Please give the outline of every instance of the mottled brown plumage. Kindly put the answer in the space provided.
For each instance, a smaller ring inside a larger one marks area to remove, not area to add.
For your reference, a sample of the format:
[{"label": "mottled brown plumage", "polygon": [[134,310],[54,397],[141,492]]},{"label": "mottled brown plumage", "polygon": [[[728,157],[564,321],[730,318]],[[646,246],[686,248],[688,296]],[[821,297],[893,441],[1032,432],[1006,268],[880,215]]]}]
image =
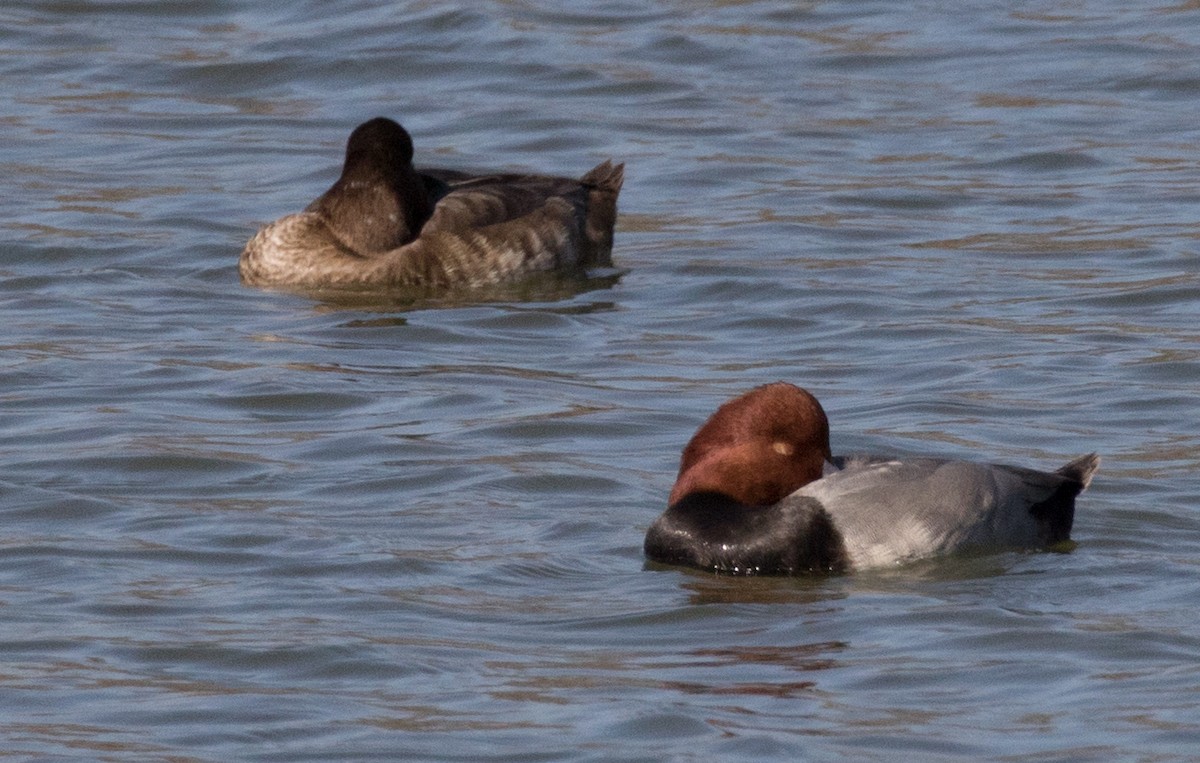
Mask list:
[{"label": "mottled brown plumage", "polygon": [[391,119],[377,118],[358,126],[349,139],[343,173],[332,187],[300,213],[286,216],[260,229],[243,250],[238,268],[245,284],[313,288],[359,288],[480,286],[539,270],[610,266],[616,202],[623,180],[624,165],[605,161],[579,179],[519,174],[472,175],[454,170],[415,170],[412,165],[412,144],[407,132]]}]

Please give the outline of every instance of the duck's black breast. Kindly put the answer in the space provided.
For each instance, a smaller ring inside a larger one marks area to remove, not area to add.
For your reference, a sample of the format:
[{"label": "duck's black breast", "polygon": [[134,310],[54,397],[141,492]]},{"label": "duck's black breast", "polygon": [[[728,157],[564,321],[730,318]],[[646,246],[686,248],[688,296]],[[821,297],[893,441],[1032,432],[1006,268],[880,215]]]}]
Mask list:
[{"label": "duck's black breast", "polygon": [[671,506],[649,527],[644,544],[645,555],[654,561],[734,574],[781,575],[846,572],[850,566],[842,537],[818,501],[807,498],[787,498],[772,506],[743,506],[721,493],[698,493],[687,496]]}]

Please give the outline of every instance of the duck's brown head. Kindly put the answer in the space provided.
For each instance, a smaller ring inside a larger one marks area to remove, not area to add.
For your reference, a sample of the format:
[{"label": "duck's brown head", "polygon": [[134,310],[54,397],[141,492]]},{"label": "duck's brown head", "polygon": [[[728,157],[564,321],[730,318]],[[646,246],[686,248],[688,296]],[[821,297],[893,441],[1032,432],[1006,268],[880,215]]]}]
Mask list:
[{"label": "duck's brown head", "polygon": [[309,206],[308,211],[320,213],[346,246],[363,256],[390,250],[413,241],[432,213],[433,203],[425,183],[412,165],[414,150],[411,136],[399,123],[384,117],[377,117],[359,125],[349,136],[341,176],[333,186]]},{"label": "duck's brown head", "polygon": [[671,506],[689,495],[704,492],[720,493],[748,506],[771,505],[803,486],[822,477],[825,462],[831,459],[828,420],[819,402],[809,392],[791,384],[779,382],[756,388],[723,404],[699,429],[684,449],[679,474],[668,501]]}]

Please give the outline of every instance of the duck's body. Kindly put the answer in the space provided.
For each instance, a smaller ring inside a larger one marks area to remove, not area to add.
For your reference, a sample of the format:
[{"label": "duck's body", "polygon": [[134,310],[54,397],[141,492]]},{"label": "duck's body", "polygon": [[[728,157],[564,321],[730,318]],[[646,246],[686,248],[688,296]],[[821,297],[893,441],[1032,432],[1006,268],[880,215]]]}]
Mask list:
[{"label": "duck's body", "polygon": [[807,455],[796,436],[810,425],[787,420],[794,415],[826,433],[829,427],[814,397],[791,385],[777,384],[755,389],[719,410],[690,442],[669,507],[651,526],[645,540],[645,554],[655,561],[744,574],[792,574],[808,572],[843,572],[890,566],[920,558],[961,551],[1044,547],[1069,539],[1076,497],[1089,483],[1100,461],[1094,454],[1082,457],[1051,473],[1018,467],[937,459],[831,458],[818,447],[815,454],[823,463],[821,476],[811,474],[812,454]]},{"label": "duck's body", "polygon": [[406,131],[394,121],[378,117],[356,128],[348,143],[346,160],[340,180],[302,212],[289,215],[262,228],[246,245],[238,264],[243,281],[251,285],[314,288],[363,288],[480,286],[539,270],[609,266],[617,198],[623,181],[623,166],[604,162],[578,180],[550,176],[510,174],[473,175],[453,170],[416,170],[412,165],[412,143]]}]

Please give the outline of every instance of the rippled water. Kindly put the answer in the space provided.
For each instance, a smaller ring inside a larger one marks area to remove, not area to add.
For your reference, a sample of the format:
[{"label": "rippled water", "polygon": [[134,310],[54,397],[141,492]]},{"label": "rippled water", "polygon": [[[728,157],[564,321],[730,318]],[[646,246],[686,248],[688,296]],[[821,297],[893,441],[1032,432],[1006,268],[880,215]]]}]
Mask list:
[{"label": "rippled water", "polygon": [[[6,84],[0,148],[0,316],[0,752],[19,760],[795,760],[800,759],[1187,760],[1200,748],[1200,426],[1196,412],[1200,372],[1200,5],[1058,2],[1007,4],[672,2],[288,3],[10,0],[0,12],[0,78]],[[1050,467],[1094,449],[1106,460],[1076,515],[1076,551],[943,560],[883,573],[822,580],[734,579],[644,565],[641,535],[663,505],[683,442],[722,399],[776,378],[809,386],[831,412],[835,449],[935,453]],[[492,292],[413,303],[400,298],[347,301],[248,289],[237,282],[236,254],[258,224],[305,205],[334,179],[349,129],[376,113],[400,118],[415,136],[419,163],[579,174],[608,156],[628,163],[614,258],[621,270],[585,282],[548,278]]]}]

